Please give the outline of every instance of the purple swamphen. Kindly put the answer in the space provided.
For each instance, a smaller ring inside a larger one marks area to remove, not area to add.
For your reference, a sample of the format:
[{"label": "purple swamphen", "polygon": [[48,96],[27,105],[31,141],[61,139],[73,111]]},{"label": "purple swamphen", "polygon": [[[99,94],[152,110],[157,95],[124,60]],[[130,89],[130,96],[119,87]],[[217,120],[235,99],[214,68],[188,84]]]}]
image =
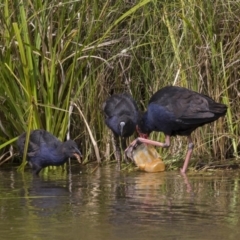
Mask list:
[{"label": "purple swamphen", "polygon": [[[136,103],[133,99],[130,94],[126,93],[121,94],[115,94],[111,96],[105,101],[103,105],[103,109],[105,116],[105,122],[107,126],[111,129],[114,135],[115,142],[116,148],[116,157],[120,168],[120,152],[121,148],[125,150],[126,146],[126,138],[131,136],[135,132],[137,123],[139,119],[139,113],[138,108]],[[120,136],[121,142],[118,141]]]},{"label": "purple swamphen", "polygon": [[[37,174],[45,167],[50,166],[58,166],[64,164],[68,158],[75,157],[81,163],[81,153],[78,148],[76,144],[73,140],[69,140],[64,142],[62,142],[52,134],[44,130],[31,130],[29,141],[27,153],[27,160],[29,164],[32,168],[34,173]],[[26,137],[26,133],[24,133],[19,136],[17,143],[21,155],[23,155]]]},{"label": "purple swamphen", "polygon": [[[138,142],[150,144],[166,148],[170,146],[170,137],[178,135],[183,136],[187,136],[188,140],[188,149],[181,172],[184,173],[187,171],[189,161],[191,157],[194,146],[192,141],[191,134],[195,129],[208,123],[210,123],[225,115],[227,110],[227,106],[223,104],[215,102],[213,99],[206,95],[201,94],[182,87],[172,86],[167,86],[158,91],[150,98],[147,110],[142,116],[141,119],[138,123],[137,130],[140,137],[132,142],[125,152],[127,156],[131,156],[132,147]],[[147,139],[149,135],[152,131],[163,132],[165,135],[165,143],[154,141]]]}]

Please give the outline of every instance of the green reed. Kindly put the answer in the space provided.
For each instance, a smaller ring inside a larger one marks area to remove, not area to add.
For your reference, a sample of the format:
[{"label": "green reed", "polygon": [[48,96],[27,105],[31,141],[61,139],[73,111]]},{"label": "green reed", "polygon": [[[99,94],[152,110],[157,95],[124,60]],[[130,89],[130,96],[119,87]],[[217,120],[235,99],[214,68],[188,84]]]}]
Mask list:
[{"label": "green reed", "polygon": [[[69,129],[72,138],[76,140],[85,156],[85,161],[96,158],[96,149],[89,135],[89,127],[103,158],[108,148],[109,132],[105,125],[101,108],[103,101],[112,93],[130,91],[142,110],[145,110],[150,96],[161,87],[172,84],[186,87],[210,95],[216,100],[229,105],[227,117],[194,132],[194,140],[196,147],[195,156],[209,155],[221,159],[239,156],[239,58],[240,48],[238,20],[240,5],[237,1],[204,1],[200,3],[196,0],[156,1],[147,0],[138,2],[112,1],[31,1],[5,1],[0,7],[1,36],[0,41],[1,70],[0,75],[0,96],[1,104],[0,108],[1,126],[0,148],[3,155],[15,138],[25,130],[29,133],[31,129],[44,128],[64,140]],[[185,154],[178,144],[185,146],[185,138],[174,141],[169,153],[176,155]],[[162,141],[163,135],[154,133],[151,138]],[[77,108],[80,109],[86,120],[85,124]],[[71,115],[69,113],[71,103],[75,106]]]}]

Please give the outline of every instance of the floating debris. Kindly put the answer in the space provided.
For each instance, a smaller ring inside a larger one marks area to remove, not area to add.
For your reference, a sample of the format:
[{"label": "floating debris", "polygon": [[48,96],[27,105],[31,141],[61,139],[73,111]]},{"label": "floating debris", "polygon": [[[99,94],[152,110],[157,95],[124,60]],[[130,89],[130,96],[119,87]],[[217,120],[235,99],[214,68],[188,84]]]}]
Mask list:
[{"label": "floating debris", "polygon": [[165,171],[165,165],[160,156],[154,147],[150,145],[145,144],[141,144],[134,148],[132,155],[134,162],[140,170],[148,172],[158,172]]}]

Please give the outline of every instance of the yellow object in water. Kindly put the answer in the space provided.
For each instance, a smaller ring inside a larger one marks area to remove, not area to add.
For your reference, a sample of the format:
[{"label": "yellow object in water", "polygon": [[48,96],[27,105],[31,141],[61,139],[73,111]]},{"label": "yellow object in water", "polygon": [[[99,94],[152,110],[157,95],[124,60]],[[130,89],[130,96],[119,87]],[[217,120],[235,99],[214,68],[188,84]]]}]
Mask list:
[{"label": "yellow object in water", "polygon": [[165,170],[165,165],[155,148],[153,146],[145,144],[141,144],[135,148],[132,153],[133,159],[135,163],[139,169],[148,172],[160,172]]}]

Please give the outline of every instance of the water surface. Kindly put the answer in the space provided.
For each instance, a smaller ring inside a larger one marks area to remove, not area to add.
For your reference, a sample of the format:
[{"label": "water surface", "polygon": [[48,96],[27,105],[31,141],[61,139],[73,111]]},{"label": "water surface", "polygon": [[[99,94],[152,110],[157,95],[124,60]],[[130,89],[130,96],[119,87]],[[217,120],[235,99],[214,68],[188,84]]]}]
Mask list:
[{"label": "water surface", "polygon": [[92,175],[87,171],[79,172],[76,167],[72,173],[52,173],[47,176],[33,177],[29,170],[24,175],[17,173],[15,169],[9,170],[0,169],[0,233],[1,239],[83,239],[87,240],[102,239],[119,240],[117,239],[140,240],[167,239],[171,240],[184,239],[210,239],[240,239],[240,206],[239,171],[220,171],[201,174],[197,173],[191,173],[186,176],[182,176],[177,172],[151,173],[137,172],[118,172],[114,166],[106,166],[97,169]]}]

